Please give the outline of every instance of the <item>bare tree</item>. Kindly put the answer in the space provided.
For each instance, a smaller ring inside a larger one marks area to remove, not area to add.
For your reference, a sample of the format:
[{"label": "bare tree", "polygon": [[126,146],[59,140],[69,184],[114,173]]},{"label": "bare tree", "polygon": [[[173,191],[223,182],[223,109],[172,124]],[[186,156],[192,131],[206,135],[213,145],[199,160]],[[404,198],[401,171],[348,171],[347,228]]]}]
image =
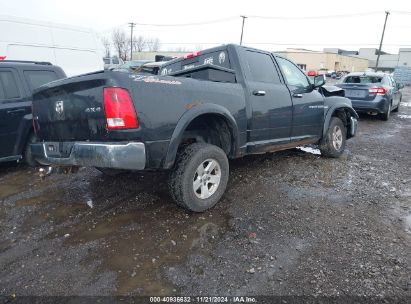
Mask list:
[{"label": "bare tree", "polygon": [[133,38],[133,48],[137,50],[138,52],[142,52],[146,47],[147,46],[147,42],[145,38],[144,37],[140,35],[138,38]]},{"label": "bare tree", "polygon": [[159,39],[157,38],[151,38],[146,40],[147,47],[150,52],[155,52],[159,50],[161,44]]},{"label": "bare tree", "polygon": [[112,35],[112,39],[114,47],[118,53],[118,57],[125,61],[126,59],[127,61],[127,54],[129,47],[129,41],[126,37],[126,35],[124,31],[119,29],[117,29],[113,31]]},{"label": "bare tree", "polygon": [[105,51],[105,57],[111,57],[111,44],[108,38],[107,37],[103,37],[102,36],[101,41],[104,47]]}]

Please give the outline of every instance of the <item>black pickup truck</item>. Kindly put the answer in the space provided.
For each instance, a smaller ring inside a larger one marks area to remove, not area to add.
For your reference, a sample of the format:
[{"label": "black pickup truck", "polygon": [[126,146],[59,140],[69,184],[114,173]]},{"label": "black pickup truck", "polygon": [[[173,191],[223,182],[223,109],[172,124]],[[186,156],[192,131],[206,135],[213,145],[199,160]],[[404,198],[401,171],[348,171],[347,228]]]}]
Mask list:
[{"label": "black pickup truck", "polygon": [[66,77],[62,69],[47,62],[7,60],[0,60],[0,162],[23,160],[30,165],[35,165],[28,146],[29,143],[35,140],[32,124],[32,91],[45,83]]},{"label": "black pickup truck", "polygon": [[246,155],[287,149],[306,144],[318,144],[323,155],[330,157],[338,157],[344,152],[346,139],[355,136],[358,116],[351,106],[350,100],[323,88],[324,80],[323,76],[316,77],[313,84],[295,64],[284,58],[275,56],[268,52],[236,45],[227,45],[187,55],[163,64],[159,76],[107,71],[93,73],[55,82],[42,86],[34,95],[33,123],[40,142],[32,145],[32,153],[41,164],[63,166],[92,166],[105,172],[109,169],[144,170],[170,170],[170,184],[171,195],[177,204],[192,211],[201,212],[215,205],[223,195],[229,176],[229,159],[236,158]]}]

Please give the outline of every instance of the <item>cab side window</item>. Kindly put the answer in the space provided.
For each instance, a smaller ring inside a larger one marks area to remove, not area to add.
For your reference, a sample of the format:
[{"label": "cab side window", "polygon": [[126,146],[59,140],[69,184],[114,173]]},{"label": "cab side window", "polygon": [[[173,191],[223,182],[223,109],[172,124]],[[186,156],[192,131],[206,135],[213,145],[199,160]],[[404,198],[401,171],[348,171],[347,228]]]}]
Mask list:
[{"label": "cab side window", "polygon": [[273,61],[270,55],[253,51],[248,50],[245,52],[246,68],[248,69],[249,79],[251,81],[269,83],[277,84],[280,83],[280,79],[277,70]]},{"label": "cab side window", "polygon": [[306,76],[298,67],[288,60],[280,57],[276,57],[276,59],[284,76],[286,79],[288,85],[297,87],[298,88],[306,88],[310,86],[309,80]]},{"label": "cab side window", "polygon": [[20,94],[15,77],[11,71],[0,71],[0,99],[12,99],[19,98]]}]

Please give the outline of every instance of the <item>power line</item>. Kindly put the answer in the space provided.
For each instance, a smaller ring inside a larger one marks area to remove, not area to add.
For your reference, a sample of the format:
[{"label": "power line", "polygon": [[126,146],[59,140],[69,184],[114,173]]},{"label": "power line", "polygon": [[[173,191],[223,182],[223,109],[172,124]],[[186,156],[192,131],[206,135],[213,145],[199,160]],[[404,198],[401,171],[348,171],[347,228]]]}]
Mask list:
[{"label": "power line", "polygon": [[189,26],[205,25],[209,24],[218,23],[229,21],[232,20],[239,18],[237,17],[227,17],[225,18],[212,20],[199,22],[189,23],[169,24],[159,24],[139,23],[135,23],[138,25],[143,26],[147,26],[166,27],[170,27]]},{"label": "power line", "polygon": [[248,16],[249,18],[262,19],[284,20],[301,20],[322,19],[328,19],[343,18],[360,17],[364,16],[375,15],[383,13],[384,12],[378,11],[375,12],[356,13],[350,14],[330,15],[310,16],[297,16],[293,17],[275,16],[262,16],[252,15]]},{"label": "power line", "polygon": [[407,14],[411,15],[411,11],[390,11],[390,13],[397,14]]},{"label": "power line", "polygon": [[[383,11],[375,11],[373,12],[354,13],[348,14],[329,15],[307,16],[269,16],[251,15],[247,15],[247,18],[257,19],[278,20],[314,20],[342,18],[347,18],[369,16],[383,14]],[[226,22],[228,21],[237,20],[238,17],[234,16],[199,22],[187,23],[165,24],[141,23],[136,22],[133,24],[141,26],[164,27],[178,27],[195,26]],[[411,11],[389,11],[393,14],[411,14]],[[111,29],[123,26],[127,24],[122,24],[117,26],[112,27]],[[101,33],[110,31],[110,28],[105,30],[101,31]]]},{"label": "power line", "polygon": [[[378,43],[330,43],[326,42],[322,43],[289,43],[267,42],[248,42],[247,45],[273,45],[288,46],[286,45],[302,46],[306,45],[311,46],[328,46],[332,45],[335,46],[378,46]],[[161,42],[161,44],[168,45],[186,45],[190,44],[209,45],[222,45],[229,44],[226,42]],[[411,46],[411,44],[392,43],[390,44],[384,44],[384,46],[396,46],[407,47]]]}]

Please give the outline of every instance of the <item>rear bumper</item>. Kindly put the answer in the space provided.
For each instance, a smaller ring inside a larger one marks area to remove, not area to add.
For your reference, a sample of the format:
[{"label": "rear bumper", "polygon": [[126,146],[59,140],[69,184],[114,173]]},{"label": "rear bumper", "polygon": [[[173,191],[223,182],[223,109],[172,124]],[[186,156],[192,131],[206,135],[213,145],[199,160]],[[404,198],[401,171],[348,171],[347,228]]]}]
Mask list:
[{"label": "rear bumper", "polygon": [[[46,165],[69,166],[79,166],[109,168],[136,170],[144,170],[146,163],[146,159],[145,144],[137,142],[128,142],[124,143],[114,142],[110,143],[104,142],[100,143],[96,142],[75,142],[69,143],[49,142],[31,144],[31,150],[34,157],[38,162]],[[67,150],[62,152],[63,145]]]},{"label": "rear bumper", "polygon": [[388,105],[387,99],[383,98],[381,98],[381,99],[377,101],[373,100],[371,101],[367,101],[351,99],[352,105],[353,108],[358,112],[373,112],[384,113],[387,111]]}]

